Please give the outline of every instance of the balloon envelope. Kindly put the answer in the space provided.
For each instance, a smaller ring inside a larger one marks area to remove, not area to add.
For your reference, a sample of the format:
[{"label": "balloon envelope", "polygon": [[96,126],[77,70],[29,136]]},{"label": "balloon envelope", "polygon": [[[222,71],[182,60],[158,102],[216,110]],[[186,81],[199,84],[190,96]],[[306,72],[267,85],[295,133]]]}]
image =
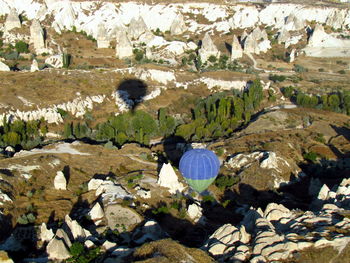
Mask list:
[{"label": "balloon envelope", "polygon": [[198,192],[204,191],[215,179],[218,174],[220,167],[220,162],[217,156],[212,151],[205,149],[192,149],[192,150],[185,152],[183,156],[181,157],[179,165],[179,169],[182,174],[188,183],[192,188]]}]

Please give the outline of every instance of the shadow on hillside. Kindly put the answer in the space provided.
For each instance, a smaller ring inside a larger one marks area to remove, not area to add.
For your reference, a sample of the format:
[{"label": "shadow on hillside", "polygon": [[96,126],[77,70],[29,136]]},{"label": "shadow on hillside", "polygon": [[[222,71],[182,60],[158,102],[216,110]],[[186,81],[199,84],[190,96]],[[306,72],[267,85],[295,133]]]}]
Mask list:
[{"label": "shadow on hillside", "polygon": [[143,80],[135,79],[128,79],[124,80],[119,84],[117,88],[117,92],[119,96],[128,106],[132,111],[134,111],[138,105],[142,102],[147,92],[147,84],[142,81]]}]

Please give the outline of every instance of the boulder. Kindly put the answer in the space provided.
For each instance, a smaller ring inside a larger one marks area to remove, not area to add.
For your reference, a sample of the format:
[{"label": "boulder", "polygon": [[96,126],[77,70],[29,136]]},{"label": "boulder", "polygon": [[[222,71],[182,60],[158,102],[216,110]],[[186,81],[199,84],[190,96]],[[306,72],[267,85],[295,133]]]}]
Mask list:
[{"label": "boulder", "polygon": [[194,222],[198,222],[201,219],[202,215],[202,208],[198,205],[196,203],[192,203],[194,204],[189,205],[187,212],[189,216]]},{"label": "boulder", "polygon": [[88,183],[88,191],[97,190],[99,187],[104,181],[105,180],[99,179],[93,179],[95,178],[91,179]]},{"label": "boulder", "polygon": [[76,240],[80,240],[80,241],[84,240],[88,237],[92,235],[91,234],[88,230],[86,230],[82,227],[80,225],[76,220],[72,220],[69,216],[70,215],[66,215],[65,218],[65,222],[69,228],[70,231],[75,241]]},{"label": "boulder", "polygon": [[187,31],[188,28],[187,27],[185,23],[183,15],[180,12],[174,19],[171,25],[170,30],[171,35],[180,35]]},{"label": "boulder", "polygon": [[109,48],[110,43],[110,39],[109,38],[105,27],[102,23],[98,25],[97,36],[97,48]]},{"label": "boulder", "polygon": [[52,66],[54,68],[62,68],[63,66],[63,58],[62,54],[57,54],[59,55],[53,55],[47,58],[46,57],[45,64]]},{"label": "boulder", "polygon": [[116,53],[116,57],[120,59],[128,58],[133,56],[133,47],[125,31],[123,30],[122,30],[118,32],[116,42],[116,49],[115,47]]},{"label": "boulder", "polygon": [[129,25],[128,30],[128,37],[132,40],[138,40],[140,36],[144,33],[148,31],[147,25],[145,23],[142,17],[140,16],[139,15],[138,19],[132,18]]},{"label": "boulder", "polygon": [[95,225],[97,222],[101,222],[100,219],[102,219],[104,216],[104,212],[100,204],[98,203],[100,202],[96,202],[96,203],[90,211],[89,214],[90,218],[95,222]]},{"label": "boulder", "polygon": [[36,54],[40,54],[45,52],[46,50],[45,46],[44,31],[40,24],[40,23],[38,20],[34,19],[30,27],[30,43],[33,44],[34,48]]},{"label": "boulder", "polygon": [[107,220],[108,225],[112,230],[116,229],[121,232],[125,231],[129,231],[136,225],[140,223],[143,219],[137,212],[130,208],[121,206],[122,205],[116,204],[112,204],[105,207],[105,216]]},{"label": "boulder", "polygon": [[4,26],[4,31],[7,32],[15,28],[20,28],[21,26],[21,24],[18,13],[17,12],[13,7],[6,18],[6,20]]},{"label": "boulder", "polygon": [[30,71],[33,72],[39,71],[38,63],[36,59],[33,59],[31,66]]},{"label": "boulder", "polygon": [[231,61],[241,58],[243,55],[243,50],[240,43],[239,43],[238,39],[235,34],[233,37],[231,53]]},{"label": "boulder", "polygon": [[158,180],[157,182],[160,186],[168,188],[170,193],[172,194],[176,194],[178,192],[182,192],[183,188],[184,190],[184,186],[180,181],[179,183],[178,177],[170,163],[166,164],[164,163],[160,171]]},{"label": "boulder", "polygon": [[4,63],[0,61],[0,71],[10,71],[10,67],[8,66]]},{"label": "boulder", "polygon": [[56,190],[68,190],[66,189],[67,185],[67,181],[65,177],[65,176],[62,171],[58,171],[54,179],[54,186]]},{"label": "boulder", "polygon": [[65,260],[71,257],[71,255],[68,250],[63,240],[59,239],[56,237],[49,242],[46,248],[46,253],[48,254],[48,258],[50,259],[57,260]]},{"label": "boulder", "polygon": [[52,229],[47,229],[47,227],[45,223],[42,223],[41,227],[40,228],[40,240],[44,242],[48,242],[54,237],[54,233],[53,233]]},{"label": "boulder", "polygon": [[55,236],[56,239],[59,239],[64,241],[64,243],[67,247],[71,247],[72,244],[70,238],[69,238],[67,233],[61,228],[57,229]]},{"label": "boulder", "polygon": [[213,56],[217,58],[220,56],[220,52],[215,45],[210,36],[208,32],[207,32],[204,37],[202,41],[202,45],[198,52],[199,55],[203,63],[207,61],[209,58],[209,57]]},{"label": "boulder", "polygon": [[326,184],[324,184],[320,190],[317,198],[320,200],[326,201],[329,197],[330,190]]},{"label": "boulder", "polygon": [[291,217],[292,215],[291,211],[285,207],[281,204],[269,203],[264,212],[264,217],[270,221],[276,221],[283,222],[284,220],[288,220],[288,221],[292,219]]}]

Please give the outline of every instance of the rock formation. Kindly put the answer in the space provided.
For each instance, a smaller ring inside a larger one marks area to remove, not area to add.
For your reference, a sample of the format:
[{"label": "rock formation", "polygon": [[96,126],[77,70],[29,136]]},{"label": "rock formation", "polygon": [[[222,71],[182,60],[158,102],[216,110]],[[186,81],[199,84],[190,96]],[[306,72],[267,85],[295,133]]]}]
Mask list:
[{"label": "rock formation", "polygon": [[174,19],[171,25],[170,30],[171,35],[180,35],[187,31],[187,27],[184,21],[184,18],[182,14],[180,12]]},{"label": "rock formation", "polygon": [[30,71],[33,72],[39,71],[38,63],[36,59],[33,59],[31,66]]},{"label": "rock formation", "polygon": [[148,28],[143,19],[140,15],[137,20],[134,18],[131,19],[128,29],[128,37],[132,40],[138,40],[140,36],[144,33],[148,31]]},{"label": "rock formation", "polygon": [[57,54],[59,55],[53,55],[45,59],[45,64],[47,64],[53,67],[54,68],[62,68],[63,66],[63,58],[62,54]]},{"label": "rock formation", "polygon": [[295,31],[304,29],[306,25],[305,21],[296,16],[292,13],[287,18],[285,24],[283,28],[285,30],[291,31]]},{"label": "rock formation", "polygon": [[125,31],[123,30],[122,30],[118,32],[116,42],[116,57],[120,59],[128,58],[133,56],[133,47]]},{"label": "rock formation", "polygon": [[116,204],[111,204],[113,205],[108,205],[105,209],[105,216],[107,220],[108,224],[108,225],[112,230],[116,229],[120,231],[129,231],[135,226],[141,222],[142,222],[143,218],[135,211],[133,209]]},{"label": "rock formation", "polygon": [[40,240],[44,242],[49,242],[54,237],[54,233],[53,233],[52,229],[47,229],[47,227],[45,223],[42,223],[42,224],[40,228]]},{"label": "rock formation", "polygon": [[71,255],[68,250],[63,240],[62,240],[57,237],[55,237],[49,242],[46,248],[46,251],[48,255],[49,259],[64,260],[65,260],[71,257]]},{"label": "rock formation", "polygon": [[284,43],[285,43],[289,40],[291,36],[288,30],[284,28],[283,27],[282,31],[279,32],[277,39],[279,44]]},{"label": "rock formation", "polygon": [[0,71],[10,71],[10,67],[8,66],[4,63],[0,61]]},{"label": "rock formation", "polygon": [[207,61],[211,55],[218,58],[220,56],[220,52],[215,45],[210,36],[208,32],[207,32],[204,37],[202,41],[202,45],[198,52],[199,55],[203,63]]},{"label": "rock formation", "polygon": [[97,38],[97,48],[109,48],[110,42],[105,26],[102,23],[98,25]]},{"label": "rock formation", "polygon": [[66,178],[65,177],[65,176],[62,171],[58,171],[56,177],[55,175],[54,184],[55,189],[60,190],[66,190],[67,182]]},{"label": "rock formation", "polygon": [[260,30],[260,28],[256,27],[247,37],[244,43],[244,52],[248,53],[259,54],[262,52],[266,52],[267,50],[271,48],[270,42],[268,39],[267,34],[265,30]]},{"label": "rock formation", "polygon": [[345,9],[334,9],[328,17],[325,23],[335,29],[343,28],[345,23],[348,11]]},{"label": "rock formation", "polygon": [[40,54],[45,52],[46,50],[45,45],[45,41],[44,37],[45,37],[43,28],[41,26],[39,21],[35,19],[34,19],[30,27],[30,43],[33,44],[34,48],[36,54]]},{"label": "rock formation", "polygon": [[96,203],[91,210],[90,209],[89,215],[91,219],[91,221],[92,219],[97,226],[101,221],[101,220],[104,216],[104,212],[101,206],[97,201]]},{"label": "rock formation", "polygon": [[233,37],[231,53],[231,61],[241,58],[243,55],[243,50],[239,42],[237,37],[236,36],[235,34]]},{"label": "rock formation", "polygon": [[21,26],[21,22],[19,18],[19,16],[17,12],[14,8],[12,8],[9,13],[6,19],[4,27],[4,31],[7,32],[15,28],[20,28]]},{"label": "rock formation", "polygon": [[181,192],[184,188],[183,184],[182,183],[178,181],[178,177],[175,172],[173,168],[170,163],[166,164],[167,163],[164,163],[160,171],[159,177],[157,183],[161,186],[168,188],[170,193],[175,194],[178,192]]}]

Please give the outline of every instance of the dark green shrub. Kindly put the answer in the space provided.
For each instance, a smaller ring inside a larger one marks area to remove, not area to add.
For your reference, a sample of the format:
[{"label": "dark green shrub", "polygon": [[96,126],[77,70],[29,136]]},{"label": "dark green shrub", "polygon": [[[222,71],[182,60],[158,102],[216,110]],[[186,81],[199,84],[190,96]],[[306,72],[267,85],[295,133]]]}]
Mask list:
[{"label": "dark green shrub", "polygon": [[219,176],[215,181],[215,184],[219,189],[224,190],[232,186],[237,183],[239,182],[238,177],[226,175],[221,175],[223,176]]},{"label": "dark green shrub", "polygon": [[28,50],[29,45],[23,41],[20,41],[15,44],[15,48],[18,53],[29,53],[29,48]]}]

